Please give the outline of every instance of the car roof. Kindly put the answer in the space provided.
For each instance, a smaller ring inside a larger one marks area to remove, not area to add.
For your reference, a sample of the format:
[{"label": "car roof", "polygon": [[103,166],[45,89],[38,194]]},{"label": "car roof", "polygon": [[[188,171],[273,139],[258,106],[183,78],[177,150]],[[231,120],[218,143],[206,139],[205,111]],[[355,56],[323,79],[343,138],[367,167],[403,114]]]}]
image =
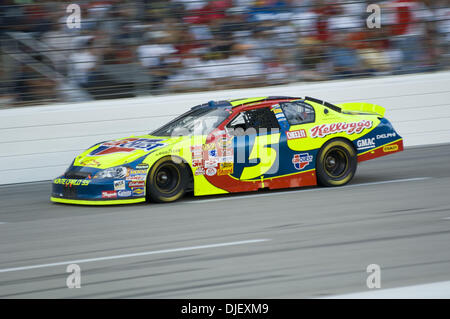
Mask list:
[{"label": "car roof", "polygon": [[280,96],[268,96],[266,97],[258,97],[235,99],[231,100],[211,101],[194,107],[192,108],[208,107],[212,107],[216,108],[221,107],[230,107],[234,109],[244,107],[251,104],[263,104],[265,102],[278,102],[298,100],[303,100],[312,102],[320,104],[329,108],[337,112],[341,112],[341,108],[328,102],[307,96],[303,98],[302,97]]},{"label": "car roof", "polygon": [[268,101],[287,100],[294,100],[303,99],[300,97],[278,96],[269,96],[267,97],[259,97],[245,98],[229,100],[213,101],[199,105],[198,105],[193,108],[208,107],[231,107],[233,108],[259,102],[260,103]]}]

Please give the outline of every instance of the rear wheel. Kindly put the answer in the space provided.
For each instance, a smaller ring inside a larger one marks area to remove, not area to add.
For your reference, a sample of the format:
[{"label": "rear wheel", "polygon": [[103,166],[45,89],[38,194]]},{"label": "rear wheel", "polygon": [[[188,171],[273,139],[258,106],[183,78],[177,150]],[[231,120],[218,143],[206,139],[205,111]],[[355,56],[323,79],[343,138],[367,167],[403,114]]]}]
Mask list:
[{"label": "rear wheel", "polygon": [[147,198],[152,201],[157,202],[170,202],[175,201],[182,197],[185,193],[188,180],[187,168],[185,163],[174,163],[169,156],[158,160],[152,167],[147,178]]},{"label": "rear wheel", "polygon": [[352,179],[355,174],[357,166],[357,159],[356,152],[352,145],[345,140],[339,139],[335,139],[326,143],[321,149],[318,154],[316,165],[316,170],[318,183],[323,186],[339,186],[347,184]]}]

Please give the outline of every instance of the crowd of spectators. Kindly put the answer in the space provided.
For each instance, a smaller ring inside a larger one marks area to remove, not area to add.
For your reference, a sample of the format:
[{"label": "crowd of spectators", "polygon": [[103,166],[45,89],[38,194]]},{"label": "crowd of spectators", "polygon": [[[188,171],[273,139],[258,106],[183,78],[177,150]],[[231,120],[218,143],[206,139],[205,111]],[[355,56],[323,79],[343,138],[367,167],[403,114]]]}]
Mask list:
[{"label": "crowd of spectators", "polygon": [[[8,0],[0,14],[0,35],[6,54],[0,63],[1,93],[17,105],[48,101],[61,101],[68,98],[63,90],[83,90],[88,98],[96,99],[155,94],[263,86],[303,81],[329,80],[342,78],[432,71],[448,67],[450,35],[450,0],[397,0],[375,1],[353,0],[196,0],[72,1],[80,6],[80,28],[69,28],[67,6],[72,2],[56,1]],[[367,19],[375,19],[367,9],[368,5],[375,3],[381,7],[380,27],[368,28]],[[18,41],[14,34],[28,35],[33,41]],[[16,55],[25,52],[33,60],[27,62]],[[74,85],[68,87],[66,81]]]}]

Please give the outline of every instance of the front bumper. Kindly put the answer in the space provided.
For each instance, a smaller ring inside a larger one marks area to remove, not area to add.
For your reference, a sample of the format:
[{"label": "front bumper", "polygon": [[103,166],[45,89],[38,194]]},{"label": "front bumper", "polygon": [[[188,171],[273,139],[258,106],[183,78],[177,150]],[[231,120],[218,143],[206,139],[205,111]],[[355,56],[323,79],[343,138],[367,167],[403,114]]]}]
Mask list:
[{"label": "front bumper", "polygon": [[144,202],[147,200],[144,198],[129,199],[119,200],[76,200],[52,197],[49,199],[53,202],[58,203],[68,204],[83,205],[93,205],[97,206],[104,205],[114,205],[131,204]]},{"label": "front bumper", "polygon": [[143,182],[135,188],[136,181],[104,179],[69,179],[62,176],[57,178],[53,181],[52,188],[51,201],[57,203],[85,205],[115,205],[145,202],[145,183]]}]

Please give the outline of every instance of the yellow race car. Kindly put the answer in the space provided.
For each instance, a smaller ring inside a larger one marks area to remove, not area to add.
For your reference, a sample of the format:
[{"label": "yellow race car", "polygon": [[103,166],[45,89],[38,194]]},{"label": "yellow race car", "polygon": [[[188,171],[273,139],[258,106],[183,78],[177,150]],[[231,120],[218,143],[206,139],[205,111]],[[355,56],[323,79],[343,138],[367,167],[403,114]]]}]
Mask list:
[{"label": "yellow race car", "polygon": [[98,143],[76,157],[65,173],[53,180],[51,201],[59,203],[94,205],[125,204],[148,201],[171,202],[181,198],[187,191],[193,191],[195,196],[254,191],[264,188],[274,189],[318,185],[329,186],[340,186],[349,182],[354,176],[358,162],[398,152],[403,150],[403,140],[384,116],[385,109],[380,106],[367,103],[347,103],[335,105],[315,98],[282,97],[263,97],[204,103],[197,106],[149,134]]}]

